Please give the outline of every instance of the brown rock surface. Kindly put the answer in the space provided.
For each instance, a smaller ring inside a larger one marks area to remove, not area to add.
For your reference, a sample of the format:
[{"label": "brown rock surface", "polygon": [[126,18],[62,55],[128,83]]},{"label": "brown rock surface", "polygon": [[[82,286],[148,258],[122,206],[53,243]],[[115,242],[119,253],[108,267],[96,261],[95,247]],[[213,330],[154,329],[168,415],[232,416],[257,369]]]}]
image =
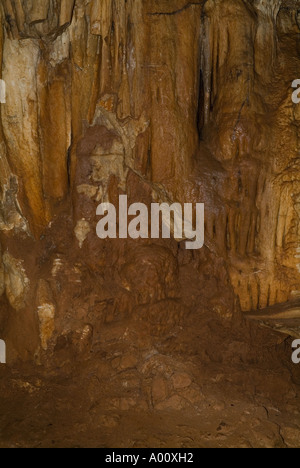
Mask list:
[{"label": "brown rock surface", "polygon": [[[67,445],[94,445],[102,445],[159,446],[295,446],[299,429],[299,369],[292,366],[290,340],[281,334],[244,322],[244,317],[256,318],[261,323],[289,335],[300,337],[299,301],[300,295],[300,158],[300,104],[293,104],[291,83],[299,76],[300,55],[299,2],[290,0],[146,0],[2,0],[0,7],[0,77],[6,82],[6,102],[0,108],[0,339],[6,340],[9,369],[0,368],[1,409],[7,433],[0,437],[0,446],[59,446],[61,417],[66,414],[70,435],[64,438]],[[173,239],[98,239],[96,235],[96,208],[102,201],[118,205],[119,195],[128,194],[128,202],[205,203],[205,247],[198,251],[187,251],[183,242]],[[23,398],[31,409],[41,406],[41,415],[34,414],[32,432],[28,431],[22,403]],[[76,420],[67,397],[84,409]],[[9,419],[8,410],[15,407],[21,424]],[[166,415],[165,424],[154,438],[161,413]],[[137,422],[143,412],[145,428],[140,433]],[[47,389],[52,389],[55,401],[47,401]],[[96,434],[89,440],[89,428]]]}]

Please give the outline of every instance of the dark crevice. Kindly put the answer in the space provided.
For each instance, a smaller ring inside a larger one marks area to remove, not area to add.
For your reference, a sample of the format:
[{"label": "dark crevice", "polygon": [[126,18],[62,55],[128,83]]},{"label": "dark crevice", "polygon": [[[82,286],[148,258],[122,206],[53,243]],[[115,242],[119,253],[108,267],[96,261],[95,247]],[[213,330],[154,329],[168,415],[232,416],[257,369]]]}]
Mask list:
[{"label": "dark crevice", "polygon": [[202,133],[204,126],[205,121],[204,102],[205,98],[204,87],[203,70],[200,71],[198,98],[197,117],[197,126],[198,134],[201,141],[202,138]]},{"label": "dark crevice", "polygon": [[71,143],[68,149],[67,154],[67,169],[68,185],[69,190],[71,186],[71,155],[72,141],[72,137],[71,139]]}]

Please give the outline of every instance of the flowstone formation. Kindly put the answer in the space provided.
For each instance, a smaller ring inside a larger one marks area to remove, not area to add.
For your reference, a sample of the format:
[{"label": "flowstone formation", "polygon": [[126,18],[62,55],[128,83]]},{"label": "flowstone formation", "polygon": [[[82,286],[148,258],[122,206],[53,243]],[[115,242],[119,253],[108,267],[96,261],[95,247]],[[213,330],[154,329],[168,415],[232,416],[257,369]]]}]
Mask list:
[{"label": "flowstone formation", "polygon": [[208,2],[204,6],[205,40],[203,44],[203,91],[204,99],[202,141],[200,145],[200,157],[208,149],[208,166],[212,160],[219,166],[218,188],[211,187],[211,194],[216,192],[222,200],[210,202],[215,213],[209,223],[209,236],[215,238],[221,256],[226,252],[232,285],[240,300],[243,311],[258,309],[299,298],[299,179],[299,108],[291,102],[290,87],[297,73],[297,42],[291,47],[293,39],[286,32],[296,30],[297,25],[292,23],[293,15],[281,1],[227,2]]},{"label": "flowstone formation", "polygon": [[[104,324],[135,321],[142,317],[161,333],[169,333],[193,312],[201,297],[208,308],[227,320],[236,311],[249,312],[300,299],[299,240],[300,236],[299,131],[300,107],[291,102],[292,84],[299,70],[299,15],[297,2],[254,0],[161,1],[119,0],[43,0],[39,1],[5,0],[1,6],[1,78],[6,82],[6,103],[1,105],[0,204],[1,253],[0,274],[1,312],[0,333],[7,342],[11,359],[42,359],[66,343],[90,340],[90,346]],[[102,201],[117,204],[120,194],[127,194],[130,202],[206,203],[206,245],[200,252],[186,252],[183,243],[177,240],[99,240],[96,235],[96,208]],[[197,292],[187,295],[187,284],[197,285]]]}]

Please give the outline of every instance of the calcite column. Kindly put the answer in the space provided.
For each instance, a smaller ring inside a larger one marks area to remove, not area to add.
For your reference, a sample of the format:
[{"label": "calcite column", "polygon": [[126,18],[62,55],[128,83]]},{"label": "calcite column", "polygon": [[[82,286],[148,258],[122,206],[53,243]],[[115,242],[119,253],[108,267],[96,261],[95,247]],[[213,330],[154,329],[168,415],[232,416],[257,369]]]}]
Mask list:
[{"label": "calcite column", "polygon": [[11,356],[18,355],[25,359],[33,355],[38,350],[40,339],[45,348],[45,340],[50,339],[47,317],[43,316],[44,302],[40,304],[40,296],[38,287],[40,273],[36,270],[40,237],[55,215],[56,206],[66,199],[69,189],[69,148],[71,144],[71,106],[70,41],[66,28],[71,24],[75,1],[62,1],[45,0],[38,2],[11,1],[7,0],[1,6],[1,76],[6,84],[6,102],[1,107],[1,152],[0,157],[1,213],[0,220],[2,252],[1,281],[1,293],[5,290],[7,301],[6,310],[8,327],[7,336]]}]

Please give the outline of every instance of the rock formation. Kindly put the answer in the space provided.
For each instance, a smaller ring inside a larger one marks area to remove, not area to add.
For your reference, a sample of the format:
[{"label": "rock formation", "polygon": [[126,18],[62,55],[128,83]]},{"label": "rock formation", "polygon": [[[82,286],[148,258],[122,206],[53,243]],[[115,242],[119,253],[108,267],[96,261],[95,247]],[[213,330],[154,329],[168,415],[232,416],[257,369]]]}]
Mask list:
[{"label": "rock formation", "polygon": [[[109,320],[104,312],[112,301],[111,319],[136,313],[142,306],[160,317],[162,300],[172,318],[175,299],[179,317],[187,312],[178,288],[179,271],[195,261],[198,265],[199,292],[204,288],[202,271],[209,262],[217,293],[223,282],[227,292],[222,300],[221,315],[231,316],[237,306],[235,296],[244,312],[299,299],[300,295],[299,244],[300,233],[299,132],[300,107],[291,101],[291,84],[299,71],[299,17],[296,2],[253,0],[162,1],[118,0],[42,0],[38,1],[4,0],[1,6],[1,78],[6,82],[6,103],[1,105],[0,202],[1,251],[0,290],[2,297],[3,335],[8,340],[14,356],[29,357],[53,348],[62,334]],[[95,234],[97,204],[104,201],[116,202],[123,192],[133,201],[205,202],[206,206],[206,248],[189,258],[176,240],[156,242],[99,241]],[[105,290],[111,281],[110,295]]]},{"label": "rock formation", "polygon": [[[60,446],[63,440],[68,446],[174,446],[295,447],[299,445],[299,368],[291,362],[291,337],[300,338],[300,105],[292,101],[293,81],[300,78],[300,9],[298,0],[2,0],[0,7],[0,343],[0,360],[8,364],[0,367],[0,446]],[[205,246],[199,250],[186,250],[185,239],[99,239],[96,234],[98,204],[111,203],[118,209],[120,195],[127,195],[129,203],[205,203]]]}]

